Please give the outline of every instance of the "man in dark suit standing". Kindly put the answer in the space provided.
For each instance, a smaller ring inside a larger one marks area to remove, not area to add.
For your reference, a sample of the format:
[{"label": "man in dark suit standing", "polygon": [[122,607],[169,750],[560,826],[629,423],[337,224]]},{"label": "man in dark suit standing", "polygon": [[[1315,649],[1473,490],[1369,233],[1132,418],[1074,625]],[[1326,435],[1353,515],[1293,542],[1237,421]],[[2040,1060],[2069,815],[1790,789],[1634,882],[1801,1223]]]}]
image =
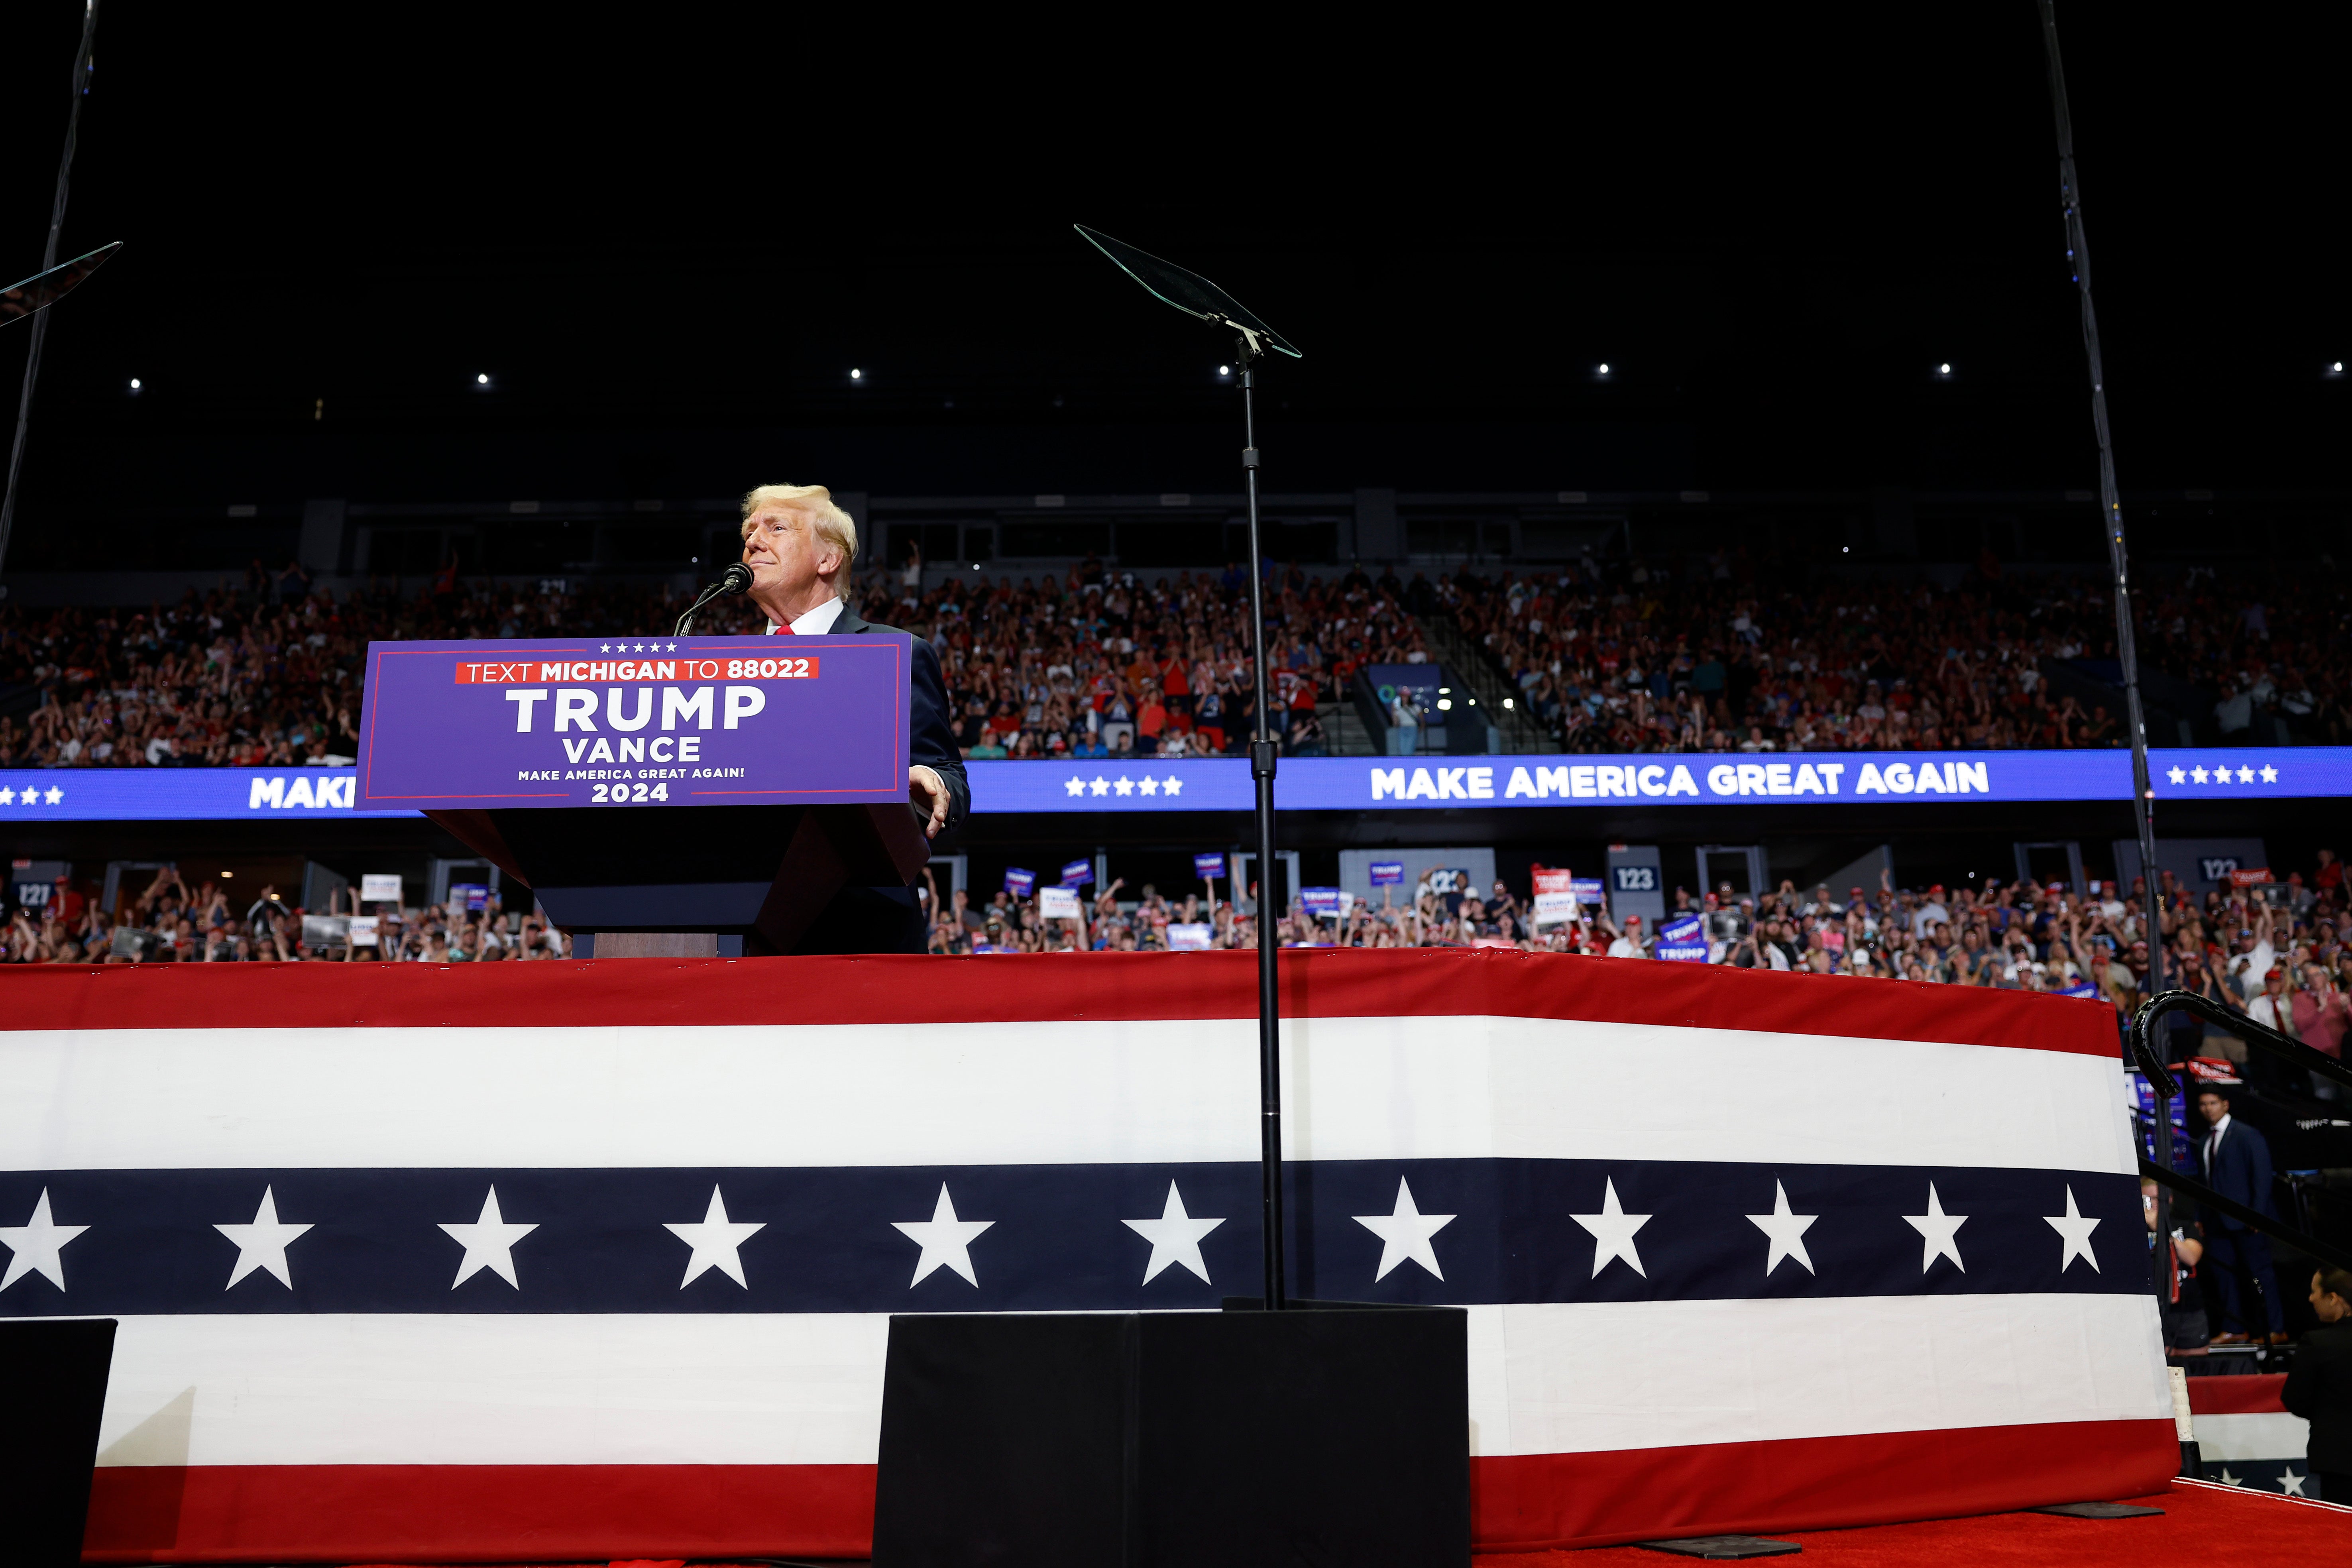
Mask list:
[{"label": "man in dark suit standing", "polygon": [[[2243,1223],[2216,1210],[2206,1215],[2205,1275],[2218,1289],[2208,1305],[2217,1306],[2215,1343],[2243,1342],[2268,1334],[2273,1342],[2284,1342],[2283,1314],[2267,1238]],[[2198,1149],[2207,1184],[2218,1194],[2266,1216],[2275,1216],[2272,1196],[2273,1167],[2266,1142],[2256,1129],[2234,1121],[2228,1100],[2216,1088],[2201,1090],[2197,1105],[2209,1128]]]},{"label": "man in dark suit standing", "polygon": [[[909,636],[911,645],[908,793],[910,804],[927,815],[926,835],[934,837],[969,815],[970,793],[965,769],[953,736],[938,653],[924,640],[859,617],[842,596],[857,548],[856,522],[833,502],[826,487],[772,485],[755,488],[742,499],[742,561],[754,574],[749,596],[770,617],[770,635],[838,636],[882,633]],[[912,891],[904,886],[845,889],[824,910],[797,950],[803,952],[924,952],[929,942],[924,911]]]},{"label": "man in dark suit standing", "polygon": [[2286,1409],[2310,1422],[2305,1458],[2320,1500],[2352,1504],[2352,1271],[2330,1267],[2314,1274],[2308,1296],[2321,1326],[2305,1336],[2297,1348],[2280,1396]]}]

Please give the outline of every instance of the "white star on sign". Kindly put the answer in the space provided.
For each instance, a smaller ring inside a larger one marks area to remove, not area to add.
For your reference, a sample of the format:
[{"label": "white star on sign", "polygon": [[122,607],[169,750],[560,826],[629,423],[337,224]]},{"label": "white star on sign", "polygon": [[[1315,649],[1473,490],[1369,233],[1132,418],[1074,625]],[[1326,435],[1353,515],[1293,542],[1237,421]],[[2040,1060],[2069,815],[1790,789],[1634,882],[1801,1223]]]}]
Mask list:
[{"label": "white star on sign", "polygon": [[53,805],[60,804],[64,797],[64,792],[60,787],[52,786],[47,792],[46,798],[48,804]]},{"label": "white star on sign", "polygon": [[2255,777],[2254,770],[2250,766],[2241,765],[2238,771],[2238,778],[2241,783],[2252,783]]},{"label": "white star on sign", "polygon": [[1086,787],[1084,779],[1073,774],[1066,783],[1066,789],[1068,795],[1075,797],[1082,795]]},{"label": "white star on sign", "polygon": [[2099,1272],[2099,1264],[2090,1244],[2091,1233],[2101,1221],[2097,1218],[2085,1218],[2080,1215],[2070,1184],[2065,1191],[2065,1214],[2062,1216],[2043,1216],[2062,1238],[2063,1245],[2061,1267],[2062,1274],[2077,1257],[2089,1263],[2095,1272]]},{"label": "white star on sign", "polygon": [[469,1224],[443,1223],[438,1226],[466,1248],[451,1289],[486,1268],[519,1289],[519,1281],[511,1254],[512,1246],[539,1226],[535,1224],[510,1224],[503,1220],[494,1185],[489,1188],[478,1220]]},{"label": "white star on sign", "polygon": [[609,653],[612,649],[612,645],[606,643],[600,646],[600,651],[605,652]]},{"label": "white star on sign", "polygon": [[1457,1216],[1451,1215],[1420,1215],[1405,1179],[1401,1177],[1397,1199],[1391,1215],[1351,1216],[1383,1240],[1383,1253],[1374,1279],[1380,1279],[1405,1261],[1414,1261],[1442,1281],[1444,1277],[1432,1246],[1433,1236]]},{"label": "white star on sign", "polygon": [[1937,1256],[1948,1258],[1964,1273],[1965,1268],[1957,1246],[1957,1230],[1969,1216],[1947,1215],[1943,1210],[1935,1186],[1931,1180],[1926,1215],[1918,1216],[1902,1215],[1923,1237],[1923,1277]]},{"label": "white star on sign", "polygon": [[1634,1243],[1634,1235],[1653,1215],[1623,1214],[1613,1188],[1613,1178],[1605,1178],[1604,1199],[1601,1214],[1570,1215],[1591,1235],[1596,1242],[1592,1275],[1595,1279],[1610,1260],[1622,1259],[1639,1275],[1647,1279]]},{"label": "white star on sign", "polygon": [[2200,784],[2208,783],[2209,773],[2207,769],[2200,765],[2192,769],[2190,774],[2194,782]]},{"label": "white star on sign", "polygon": [[2262,781],[2265,783],[2277,783],[2279,776],[2278,770],[2273,766],[2266,765],[2260,770]]},{"label": "white star on sign", "polygon": [[2221,1484],[2235,1487],[2242,1484],[2240,1479],[2231,1474],[2225,1468],[2221,1470],[2218,1479]]},{"label": "white star on sign", "polygon": [[1177,775],[1171,775],[1163,783],[1162,787],[1166,794],[1172,796],[1180,794],[1183,783]]},{"label": "white star on sign", "polygon": [[1090,784],[1090,789],[1093,795],[1101,796],[1108,793],[1109,786],[1109,780],[1098,774]]},{"label": "white star on sign", "polygon": [[1201,1251],[1200,1241],[1225,1221],[1222,1218],[1195,1218],[1188,1215],[1175,1183],[1171,1181],[1162,1215],[1158,1219],[1126,1219],[1121,1222],[1150,1243],[1152,1248],[1142,1282],[1147,1283],[1171,1264],[1181,1265],[1205,1283],[1212,1282]]},{"label": "white star on sign", "polygon": [[688,1224],[666,1223],[664,1226],[690,1246],[690,1255],[680,1289],[714,1267],[746,1289],[749,1284],[740,1258],[740,1246],[765,1226],[764,1222],[750,1223],[730,1221],[719,1185],[715,1185],[703,1222]]},{"label": "white star on sign", "polygon": [[0,1226],[0,1244],[9,1247],[13,1255],[0,1284],[2,1291],[27,1274],[37,1271],[61,1290],[66,1289],[60,1254],[63,1247],[91,1227],[85,1226],[58,1226],[53,1222],[49,1195],[45,1186],[25,1226]]},{"label": "white star on sign", "polygon": [[1117,794],[1121,796],[1126,796],[1131,794],[1134,786],[1132,780],[1124,775],[1115,781],[1114,786]]},{"label": "white star on sign", "polygon": [[2302,1489],[2308,1476],[2296,1474],[2290,1468],[2284,1470],[2278,1483],[2283,1494],[2303,1498],[2306,1495]]},{"label": "white star on sign", "polygon": [[677,651],[677,645],[674,642],[666,645],[666,651],[674,652]]},{"label": "white star on sign", "polygon": [[921,1222],[893,1222],[893,1226],[919,1244],[921,1249],[909,1289],[944,1265],[976,1287],[977,1279],[969,1251],[970,1244],[992,1226],[994,1221],[967,1221],[958,1218],[948,1189],[943,1182],[931,1220]]},{"label": "white star on sign", "polygon": [[2185,770],[2178,766],[2174,766],[2168,770],[2168,776],[2170,783],[2177,785],[2185,782],[2187,775]]},{"label": "white star on sign", "polygon": [[252,1222],[245,1224],[216,1224],[215,1228],[237,1247],[240,1252],[226,1288],[230,1289],[256,1269],[265,1269],[290,1289],[290,1269],[287,1257],[288,1247],[314,1226],[280,1223],[275,1203],[273,1188],[267,1185]]},{"label": "white star on sign", "polygon": [[1158,781],[1150,775],[1145,775],[1138,782],[1140,792],[1147,796],[1156,795],[1158,790]]},{"label": "white star on sign", "polygon": [[1818,1216],[1792,1215],[1782,1184],[1777,1181],[1773,1214],[1747,1215],[1769,1239],[1767,1268],[1768,1278],[1782,1261],[1793,1258],[1810,1272],[1816,1272],[1801,1237]]}]

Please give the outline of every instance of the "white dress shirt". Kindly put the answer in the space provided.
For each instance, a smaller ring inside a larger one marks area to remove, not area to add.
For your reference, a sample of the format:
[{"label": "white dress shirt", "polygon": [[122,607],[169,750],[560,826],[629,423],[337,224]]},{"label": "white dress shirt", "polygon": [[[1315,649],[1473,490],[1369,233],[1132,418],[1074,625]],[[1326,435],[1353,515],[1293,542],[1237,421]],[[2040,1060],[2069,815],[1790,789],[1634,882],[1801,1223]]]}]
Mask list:
[{"label": "white dress shirt", "polygon": [[[843,601],[837,597],[824,603],[796,617],[790,625],[791,634],[797,636],[821,636],[828,632],[845,607]],[[765,635],[778,635],[780,627],[772,621]]]}]

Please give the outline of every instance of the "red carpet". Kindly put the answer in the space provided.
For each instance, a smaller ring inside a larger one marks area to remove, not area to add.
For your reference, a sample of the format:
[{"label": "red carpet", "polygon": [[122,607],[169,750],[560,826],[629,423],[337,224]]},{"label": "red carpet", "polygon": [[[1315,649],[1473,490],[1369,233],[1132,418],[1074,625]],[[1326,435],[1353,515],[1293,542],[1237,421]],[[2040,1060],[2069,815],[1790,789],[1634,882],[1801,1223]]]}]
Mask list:
[{"label": "red carpet", "polygon": [[[1775,1533],[1803,1547],[1800,1563],[1828,1568],[1937,1568],[1965,1563],[1970,1568],[2011,1563],[2041,1568],[2147,1568],[2152,1564],[2201,1562],[2279,1563],[2342,1561],[2352,1549],[2352,1510],[2205,1483],[2179,1481],[2161,1495],[2128,1500],[2165,1510],[2163,1517],[2097,1521],[2024,1512],[1836,1531]],[[1476,1568],[1659,1568],[1678,1559],[1634,1547],[1609,1547],[1571,1552],[1553,1551],[1479,1557]]]}]

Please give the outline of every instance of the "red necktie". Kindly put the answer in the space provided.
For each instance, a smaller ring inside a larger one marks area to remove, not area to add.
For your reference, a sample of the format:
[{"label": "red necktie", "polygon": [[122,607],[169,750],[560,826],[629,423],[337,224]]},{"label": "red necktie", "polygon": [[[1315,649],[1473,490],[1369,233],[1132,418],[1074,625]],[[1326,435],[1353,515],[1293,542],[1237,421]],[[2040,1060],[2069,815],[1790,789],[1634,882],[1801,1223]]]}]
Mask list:
[{"label": "red necktie", "polygon": [[796,635],[790,624],[781,624],[775,627],[772,635],[783,636],[792,636]]}]

